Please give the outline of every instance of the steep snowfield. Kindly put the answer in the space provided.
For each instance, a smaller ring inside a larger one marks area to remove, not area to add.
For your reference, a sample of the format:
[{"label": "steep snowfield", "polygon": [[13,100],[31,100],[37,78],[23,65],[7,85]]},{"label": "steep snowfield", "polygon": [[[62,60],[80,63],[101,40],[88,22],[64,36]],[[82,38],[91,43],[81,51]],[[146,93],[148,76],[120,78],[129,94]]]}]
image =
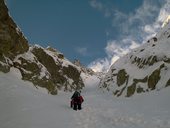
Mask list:
[{"label": "steep snowfield", "polygon": [[84,77],[84,79],[86,86],[82,92],[85,100],[83,104],[83,109],[80,111],[76,111],[72,110],[69,106],[70,98],[72,94],[70,93],[59,92],[57,96],[48,95],[45,89],[38,88],[34,88],[31,83],[20,80],[21,76],[17,69],[11,69],[10,73],[4,74],[0,72],[0,115],[0,128],[170,128],[170,104],[169,100],[170,94],[170,88],[165,88],[158,92],[152,92],[134,96],[130,98],[115,98],[108,94],[103,93],[97,86],[99,82],[96,77]]}]

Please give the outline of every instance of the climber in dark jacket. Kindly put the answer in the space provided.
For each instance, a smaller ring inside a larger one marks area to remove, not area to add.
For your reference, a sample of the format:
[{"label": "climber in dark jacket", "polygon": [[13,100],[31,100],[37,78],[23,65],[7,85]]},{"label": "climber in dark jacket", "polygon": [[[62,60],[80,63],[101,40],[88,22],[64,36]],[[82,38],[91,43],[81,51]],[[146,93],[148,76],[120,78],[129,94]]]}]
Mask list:
[{"label": "climber in dark jacket", "polygon": [[80,96],[80,92],[76,90],[72,96],[71,99],[70,107],[74,109],[75,110],[79,109],[80,111],[81,107],[81,105],[80,101],[81,103]]},{"label": "climber in dark jacket", "polygon": [[76,90],[72,96],[71,99],[72,99],[76,98],[80,96],[80,92]]}]

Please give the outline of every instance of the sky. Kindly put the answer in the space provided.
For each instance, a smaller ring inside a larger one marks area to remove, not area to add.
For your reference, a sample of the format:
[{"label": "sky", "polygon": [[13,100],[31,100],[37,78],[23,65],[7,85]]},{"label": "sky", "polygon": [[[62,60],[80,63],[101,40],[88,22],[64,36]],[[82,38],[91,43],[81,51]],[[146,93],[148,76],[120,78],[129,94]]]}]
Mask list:
[{"label": "sky", "polygon": [[9,9],[10,14],[16,23],[24,34],[28,40],[30,44],[38,44],[44,47],[50,46],[56,49],[61,52],[71,61],[75,59],[79,59],[82,64],[91,68],[95,71],[107,71],[109,68],[117,59],[126,54],[131,50],[139,46],[145,42],[150,38],[156,34],[160,29],[163,21],[167,18],[170,13],[170,0],[49,0],[51,1],[43,0],[6,0],[7,5]]}]

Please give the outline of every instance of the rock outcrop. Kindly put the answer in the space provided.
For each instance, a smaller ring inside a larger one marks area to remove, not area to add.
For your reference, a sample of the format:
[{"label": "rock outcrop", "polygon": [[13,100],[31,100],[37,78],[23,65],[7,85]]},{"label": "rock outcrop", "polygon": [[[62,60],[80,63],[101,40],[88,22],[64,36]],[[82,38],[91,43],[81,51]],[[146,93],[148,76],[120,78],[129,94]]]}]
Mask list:
[{"label": "rock outcrop", "polygon": [[28,42],[21,31],[17,26],[8,13],[8,9],[5,4],[3,0],[0,0],[0,71],[5,73],[9,72],[11,67],[13,67],[19,69],[21,73],[23,81],[24,80],[26,80],[32,82],[35,86],[35,87],[39,86],[47,89],[49,93],[54,95],[57,94],[58,90],[71,91],[77,89],[81,89],[85,86],[80,75],[81,73],[80,68],[79,68],[75,65],[66,59],[63,54],[52,48],[51,47],[45,48],[42,47],[37,45],[33,46],[29,46]]},{"label": "rock outcrop", "polygon": [[0,0],[0,62],[1,60],[0,66],[0,70],[3,72],[8,72],[10,68],[9,63],[11,62],[9,61],[14,59],[16,55],[21,54],[28,51],[29,47],[28,45],[28,41],[25,38],[20,30],[9,15],[8,13],[8,9],[5,4],[3,0]]},{"label": "rock outcrop", "polygon": [[161,90],[161,89],[169,86],[170,84],[170,50],[169,52],[170,46],[170,23],[166,25],[165,25],[156,36],[147,41],[148,42],[144,44],[138,48],[134,50],[118,60],[117,62],[113,64],[108,72],[105,77],[101,80],[100,84],[100,88],[104,89],[105,90],[110,91],[116,96],[124,96],[129,97],[135,94],[148,92],[154,90]]}]

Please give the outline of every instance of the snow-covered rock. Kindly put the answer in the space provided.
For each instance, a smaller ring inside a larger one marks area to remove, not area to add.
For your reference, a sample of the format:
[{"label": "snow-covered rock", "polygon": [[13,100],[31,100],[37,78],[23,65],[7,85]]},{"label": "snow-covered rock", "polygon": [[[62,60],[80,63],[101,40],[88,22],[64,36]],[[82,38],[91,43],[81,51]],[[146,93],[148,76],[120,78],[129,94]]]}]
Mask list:
[{"label": "snow-covered rock", "polygon": [[11,18],[8,13],[8,9],[5,4],[4,0],[0,0],[0,28],[4,28],[0,30],[0,71],[4,72],[5,73],[10,72],[10,68],[18,68],[21,73],[22,77],[21,79],[32,82],[38,89],[38,85],[39,86],[47,89],[50,94],[57,94],[58,90],[71,91],[77,89],[81,89],[85,86],[81,77],[81,72],[80,68],[72,63],[67,59],[65,58],[63,54],[55,49],[50,47],[44,48],[38,45],[33,46],[29,46],[28,42],[21,31]]},{"label": "snow-covered rock", "polygon": [[21,31],[20,32],[18,27],[9,15],[8,13],[8,9],[5,4],[4,1],[5,0],[1,0],[0,3],[0,71],[7,72],[9,72],[10,68],[10,66],[9,66],[11,61],[16,55],[21,54],[29,50],[28,42]]},{"label": "snow-covered rock", "polygon": [[137,93],[141,93],[148,92],[152,90],[159,90],[170,85],[170,31],[170,23],[168,22],[160,31],[156,36],[147,41],[148,42],[139,47],[133,50],[129,53],[121,58],[116,62],[112,65],[110,69],[106,75],[105,78],[102,79],[100,83],[100,88],[104,88],[104,90],[108,90],[108,91],[113,93],[113,95],[118,96],[125,96],[129,97]]}]

